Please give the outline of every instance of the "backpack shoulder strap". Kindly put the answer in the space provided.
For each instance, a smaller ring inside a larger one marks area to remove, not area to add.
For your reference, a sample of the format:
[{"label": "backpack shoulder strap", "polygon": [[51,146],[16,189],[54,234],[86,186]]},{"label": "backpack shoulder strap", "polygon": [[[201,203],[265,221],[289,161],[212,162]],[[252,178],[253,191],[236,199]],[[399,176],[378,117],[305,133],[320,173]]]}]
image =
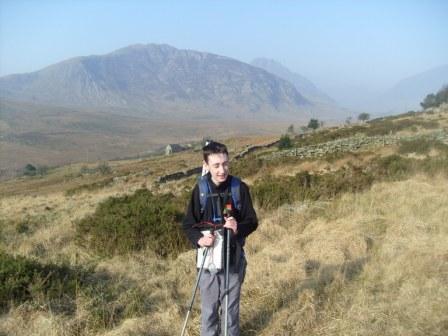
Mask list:
[{"label": "backpack shoulder strap", "polygon": [[201,209],[201,213],[203,213],[205,210],[207,200],[207,196],[209,192],[209,188],[207,179],[205,175],[200,177],[199,177],[198,181],[199,193],[199,197]]},{"label": "backpack shoulder strap", "polygon": [[[210,191],[206,175],[198,178],[199,196],[201,210],[201,214],[205,211],[208,195]],[[238,177],[232,176],[231,181],[230,189],[231,189],[232,198],[234,205],[237,210],[241,210],[241,204],[240,189],[241,181]]]},{"label": "backpack shoulder strap", "polygon": [[232,176],[231,181],[231,189],[232,199],[234,203],[234,205],[237,210],[241,210],[241,204],[240,189],[241,181],[238,177]]}]

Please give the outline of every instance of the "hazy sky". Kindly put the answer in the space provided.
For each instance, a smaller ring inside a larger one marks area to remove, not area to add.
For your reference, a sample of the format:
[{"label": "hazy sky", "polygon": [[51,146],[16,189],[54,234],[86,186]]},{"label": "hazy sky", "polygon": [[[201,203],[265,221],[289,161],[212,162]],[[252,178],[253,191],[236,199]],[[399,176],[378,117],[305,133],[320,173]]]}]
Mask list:
[{"label": "hazy sky", "polygon": [[30,72],[71,57],[105,53],[136,43],[165,43],[176,47],[210,52],[235,58],[247,62],[256,57],[268,57],[279,61],[292,70],[307,77],[330,94],[356,87],[372,92],[392,86],[399,80],[434,67],[448,63],[448,1],[390,1],[310,1],[175,1],[95,0],[91,1],[35,0],[31,1],[15,0],[0,0],[0,76],[15,73]]}]

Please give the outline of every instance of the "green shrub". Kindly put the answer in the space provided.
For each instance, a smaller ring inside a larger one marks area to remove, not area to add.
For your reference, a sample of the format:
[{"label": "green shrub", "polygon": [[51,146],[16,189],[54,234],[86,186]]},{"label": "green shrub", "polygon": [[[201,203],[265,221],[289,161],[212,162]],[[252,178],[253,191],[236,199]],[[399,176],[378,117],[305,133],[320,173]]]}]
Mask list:
[{"label": "green shrub", "polygon": [[109,174],[113,171],[107,162],[102,162],[100,163],[99,163],[96,169],[100,174],[105,175]]},{"label": "green shrub", "polygon": [[382,120],[370,123],[370,127],[365,130],[365,134],[368,136],[384,135],[393,134],[404,129],[412,127],[416,122],[406,119],[397,121],[387,120]]},{"label": "green shrub", "polygon": [[434,96],[434,94],[430,94],[425,97],[424,101],[420,104],[424,109],[432,107],[437,107],[444,103],[448,103],[448,86],[444,86],[443,88],[438,91]]},{"label": "green shrub", "polygon": [[265,166],[265,161],[259,158],[257,158],[252,154],[251,154],[239,160],[232,161],[231,168],[232,175],[238,176],[242,178],[250,176],[258,172],[261,168]]},{"label": "green shrub", "polygon": [[54,314],[62,314],[75,315],[78,303],[76,298],[85,297],[83,309],[87,310],[86,318],[82,322],[82,329],[94,331],[114,327],[125,318],[143,315],[151,308],[145,294],[134,284],[128,280],[123,282],[113,278],[106,273],[94,273],[93,268],[74,267],[67,265],[43,264],[35,260],[19,256],[12,256],[0,250],[0,313],[5,313],[12,307],[20,304],[27,303],[33,307],[50,311]]},{"label": "green shrub", "polygon": [[154,195],[146,189],[140,189],[132,195],[110,198],[99,204],[95,213],[83,219],[77,223],[77,240],[79,244],[87,246],[103,256],[110,256],[129,253],[147,248],[154,250],[160,256],[176,255],[187,248],[188,244],[178,222],[182,221],[184,204],[179,204],[172,194]]},{"label": "green shrub", "polygon": [[365,172],[359,168],[351,167],[350,168],[341,170],[333,173],[329,173],[318,176],[318,183],[314,187],[313,193],[314,199],[331,199],[345,192],[360,192],[370,187],[374,180],[373,176],[370,174]]},{"label": "green shrub", "polygon": [[412,110],[411,110],[403,114],[402,115],[402,116],[413,117],[417,115],[417,112]]},{"label": "green shrub", "polygon": [[27,164],[23,169],[22,172],[24,176],[43,176],[47,174],[49,170],[49,167],[44,165],[45,166],[37,166],[37,167],[31,164]]},{"label": "green shrub", "polygon": [[437,140],[433,140],[425,138],[413,140],[404,140],[400,142],[400,146],[398,149],[398,153],[403,154],[415,153],[420,154],[428,154],[431,149],[435,148],[439,149],[444,150],[444,147],[448,147],[448,146]]},{"label": "green shrub", "polygon": [[370,127],[366,128],[364,133],[368,136],[394,134],[400,131],[408,129],[410,130],[415,129],[415,127],[419,126],[425,129],[435,129],[441,127],[437,121],[427,120],[417,120],[414,118],[410,119],[402,119],[398,120],[390,119],[378,119],[371,122],[369,124]]},{"label": "green shrub", "polygon": [[37,173],[37,169],[34,165],[30,164],[27,164],[23,169],[23,175],[28,176],[35,176]]},{"label": "green shrub", "polygon": [[358,125],[354,126],[334,129],[327,129],[323,130],[310,134],[298,136],[292,144],[296,147],[300,147],[319,144],[343,138],[347,138],[355,135],[360,133],[364,133],[368,127],[364,125]]},{"label": "green shrub", "polygon": [[79,270],[73,269],[67,266],[60,266],[52,264],[45,265],[33,260],[18,256],[14,257],[4,252],[0,251],[0,309],[4,312],[13,304],[18,304],[27,301],[31,301],[41,305],[47,306],[54,311],[73,312],[75,307],[73,300],[75,296],[77,286],[83,282],[87,273]]},{"label": "green shrub", "polygon": [[252,195],[254,199],[258,204],[262,208],[268,209],[272,209],[276,208],[282,204],[287,203],[292,203],[295,199],[296,187],[291,185],[292,181],[292,177],[275,177],[268,175],[261,180],[256,182],[256,183],[252,188]]},{"label": "green shrub", "polygon": [[102,180],[87,184],[85,184],[71,188],[66,190],[65,195],[69,196],[85,191],[92,191],[104,188],[112,184],[114,180],[113,177],[103,178]]},{"label": "green shrub", "polygon": [[308,122],[307,128],[315,130],[320,126],[319,120],[315,119],[310,119],[309,124]]},{"label": "green shrub", "polygon": [[89,168],[88,166],[84,165],[80,168],[79,174],[80,173],[81,175],[88,174],[94,174],[96,172],[96,168]]},{"label": "green shrub", "polygon": [[439,121],[435,120],[423,120],[416,123],[420,126],[425,129],[436,129],[440,127],[440,125]]},{"label": "green shrub", "polygon": [[38,166],[37,169],[36,174],[40,176],[42,176],[47,175],[50,168],[49,167],[44,165],[45,166]]},{"label": "green shrub", "polygon": [[7,225],[15,228],[15,232],[21,234],[31,234],[33,233],[41,227],[48,221],[48,217],[44,215],[37,215],[33,216],[27,215],[20,219],[14,220],[4,225]]},{"label": "green shrub", "polygon": [[358,116],[358,120],[361,121],[366,121],[370,119],[370,115],[371,114],[367,113],[363,112],[365,113],[360,113]]},{"label": "green shrub", "polygon": [[126,318],[141,316],[146,313],[151,309],[151,305],[147,298],[148,294],[143,292],[133,283],[128,280],[123,282],[113,278],[106,274],[99,275],[101,276],[96,275],[90,278],[91,283],[86,283],[81,290],[80,295],[86,298],[86,304],[85,308],[89,313],[84,321],[85,325],[85,329],[94,331],[108,329],[115,327]]},{"label": "green shrub", "polygon": [[111,168],[107,162],[100,162],[96,167],[90,168],[88,166],[84,165],[80,168],[80,174],[94,174],[99,173],[102,175],[107,175],[113,172]]},{"label": "green shrub", "polygon": [[415,160],[404,158],[399,155],[394,154],[389,156],[375,160],[374,164],[374,175],[377,180],[393,180],[405,178],[415,171],[415,167],[414,162]]},{"label": "green shrub", "polygon": [[252,188],[252,192],[254,199],[260,207],[268,209],[273,209],[283,204],[292,203],[296,201],[303,201],[308,200],[313,201],[321,199],[331,199],[344,192],[358,192],[370,187],[373,181],[373,176],[355,168],[350,168],[333,173],[329,173],[321,175],[312,175],[305,171],[297,174],[293,177],[284,176],[274,177],[269,175],[260,180],[258,180]]},{"label": "green shrub", "polygon": [[28,233],[30,230],[30,228],[27,222],[26,221],[22,221],[18,223],[17,222],[16,228],[16,232],[20,234]]},{"label": "green shrub", "polygon": [[448,153],[444,152],[443,154],[437,157],[431,157],[427,158],[421,162],[419,162],[419,170],[431,176],[441,173],[445,175],[446,176],[448,176]]},{"label": "green shrub", "polygon": [[285,134],[280,137],[280,140],[278,144],[278,148],[280,149],[284,149],[291,148],[292,146],[292,142],[290,137],[288,136],[290,135]]},{"label": "green shrub", "polygon": [[306,171],[299,173],[292,177],[290,176],[282,176],[276,177],[268,175],[257,181],[252,188],[252,195],[260,207],[268,209],[273,209],[278,207],[283,204],[291,203],[298,200],[315,199],[314,189],[317,182],[317,176],[311,175]]}]

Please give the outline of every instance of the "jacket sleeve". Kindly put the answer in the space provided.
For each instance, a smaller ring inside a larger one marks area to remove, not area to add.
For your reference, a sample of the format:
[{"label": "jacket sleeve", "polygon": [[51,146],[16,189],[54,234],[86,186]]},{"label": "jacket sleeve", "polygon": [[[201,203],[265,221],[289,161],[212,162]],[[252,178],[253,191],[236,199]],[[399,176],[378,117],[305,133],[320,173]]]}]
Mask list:
[{"label": "jacket sleeve", "polygon": [[198,247],[197,241],[202,237],[202,233],[201,233],[199,228],[193,228],[194,225],[200,222],[200,209],[199,192],[199,188],[196,184],[192,192],[191,198],[187,207],[186,213],[186,217],[184,219],[182,223],[182,227],[187,237],[194,247],[194,248]]},{"label": "jacket sleeve", "polygon": [[257,229],[258,225],[258,221],[255,210],[254,211],[252,200],[250,194],[249,187],[243,182],[241,182],[240,190],[241,204],[241,209],[238,224],[238,229],[237,238],[245,238],[250,234]]}]

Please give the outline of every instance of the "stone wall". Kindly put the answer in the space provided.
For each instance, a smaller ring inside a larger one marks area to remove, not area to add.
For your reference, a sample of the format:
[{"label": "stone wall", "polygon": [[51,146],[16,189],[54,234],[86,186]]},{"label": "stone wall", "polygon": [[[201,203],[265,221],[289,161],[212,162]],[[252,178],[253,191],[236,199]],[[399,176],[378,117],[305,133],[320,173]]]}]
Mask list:
[{"label": "stone wall", "polygon": [[241,152],[239,154],[235,155],[234,159],[240,159],[249,154],[250,153],[254,152],[256,150],[260,149],[264,149],[277,145],[279,142],[279,140],[277,140],[270,143],[263,145],[255,145],[249,146]]},{"label": "stone wall", "polygon": [[325,143],[284,150],[269,154],[265,159],[274,160],[283,157],[296,157],[306,159],[323,157],[330,154],[349,152],[354,152],[392,145],[396,144],[403,140],[413,140],[425,138],[429,139],[438,140],[448,144],[448,134],[442,130],[441,130],[424,135],[398,136],[398,135],[372,136],[371,137],[360,135],[348,138],[334,140]]},{"label": "stone wall", "polygon": [[[438,140],[448,144],[448,133],[442,130],[439,130],[428,134],[422,135],[400,136],[396,135],[376,136],[367,137],[369,136],[360,135],[319,144],[278,151],[262,157],[267,160],[275,160],[284,157],[297,157],[303,159],[307,159],[318,158],[337,153],[354,152],[373,149],[386,146],[398,144],[401,140],[413,140],[426,138],[427,139]],[[165,183],[169,181],[175,181],[202,173],[202,166],[186,170],[177,172],[162,176],[158,180],[159,183]],[[264,145],[254,145],[248,147],[234,157],[234,161],[240,159],[256,150],[268,148],[277,145],[279,141],[275,141]]]},{"label": "stone wall", "polygon": [[169,174],[159,177],[158,182],[159,183],[165,183],[169,181],[174,181],[189,177],[195,175],[200,174],[202,171],[202,165],[201,167],[197,167],[187,170],[177,172]]}]

